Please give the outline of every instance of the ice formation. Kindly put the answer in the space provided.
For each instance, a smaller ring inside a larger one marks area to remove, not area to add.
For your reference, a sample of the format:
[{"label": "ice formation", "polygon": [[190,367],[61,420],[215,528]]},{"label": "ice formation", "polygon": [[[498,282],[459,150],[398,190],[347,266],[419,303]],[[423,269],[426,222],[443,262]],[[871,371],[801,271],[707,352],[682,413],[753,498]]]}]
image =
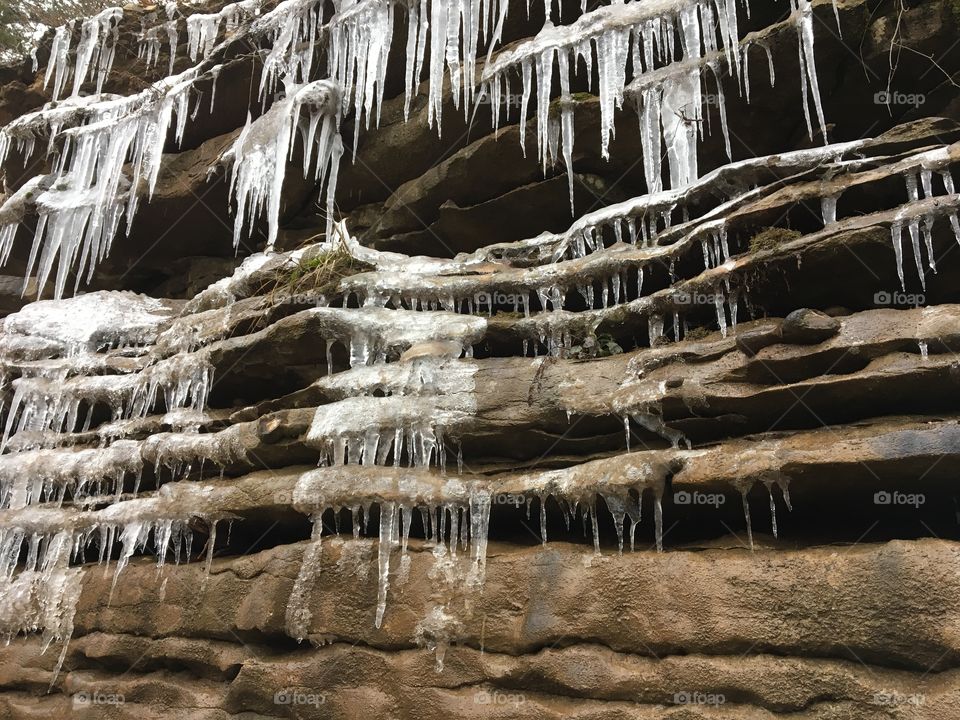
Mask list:
[{"label": "ice formation", "polygon": [[[210,14],[194,13],[186,17],[187,51],[193,66],[130,98],[78,96],[80,87],[92,71],[99,92],[112,63],[122,9],[112,8],[82,22],[73,71],[69,66],[73,23],[56,30],[45,81],[53,81],[56,98],[73,72],[75,89],[69,102],[17,121],[0,131],[0,156],[15,142],[30,154],[37,129],[46,129],[57,158],[54,175],[32,187],[32,197],[15,196],[0,214],[0,260],[7,258],[17,223],[29,212],[40,216],[27,274],[38,264],[38,288],[42,288],[56,263],[55,296],[64,294],[68,274],[76,269],[76,285],[90,278],[125,218],[128,229],[136,211],[142,178],[152,193],[168,128],[176,112],[176,139],[181,139],[189,113],[192,84],[202,77],[216,79],[220,66],[211,63],[231,40],[241,36],[270,44],[263,61],[259,95],[263,101],[282,84],[286,95],[246,128],[223,160],[234,161],[231,180],[236,206],[234,242],[239,243],[244,228],[265,215],[268,250],[276,240],[286,162],[301,134],[305,175],[313,164],[315,181],[327,187],[328,234],[333,222],[333,201],[342,147],[339,120],[352,110],[357,132],[380,112],[396,9],[388,0],[341,0],[327,21],[318,0],[285,0],[261,15],[260,0],[241,0]],[[572,183],[573,102],[570,83],[580,61],[598,70],[602,153],[606,157],[614,129],[614,114],[627,92],[636,98],[641,119],[645,172],[651,193],[661,191],[660,157],[665,149],[673,188],[688,186],[699,176],[696,145],[711,117],[704,110],[703,71],[709,68],[719,81],[725,70],[740,79],[748,97],[747,50],[761,40],[740,44],[735,0],[701,0],[678,4],[670,0],[602,6],[561,27],[548,23],[536,37],[495,55],[509,4],[498,0],[429,3],[419,0],[408,5],[406,52],[406,112],[426,63],[429,72],[428,122],[439,124],[444,73],[448,75],[454,100],[468,112],[478,82],[474,72],[481,40],[490,51],[478,85],[491,101],[498,124],[502,98],[509,96],[509,73],[518,70],[522,80],[521,114],[525,114],[536,81],[537,146],[543,164],[563,159]],[[803,75],[804,105],[811,128],[809,104],[813,105],[821,131],[825,129],[813,56],[812,10],[809,0],[791,0]],[[149,65],[157,60],[162,35],[167,35],[172,72],[179,16],[175,4],[164,5],[165,22],[156,22],[157,11],[143,19],[139,53]],[[328,80],[315,80],[314,50],[326,44]],[[560,71],[560,98],[553,113],[550,102],[554,69]],[[726,131],[722,86],[718,84],[721,123]],[[121,170],[129,160],[132,171],[128,177]]]},{"label": "ice formation", "polygon": [[[162,435],[153,435],[150,444],[105,434],[106,424],[98,430],[106,447],[73,449],[73,434],[89,430],[96,406],[107,407],[114,422],[145,417],[163,400],[166,411],[189,408],[196,412],[204,408],[213,373],[204,353],[182,354],[167,358],[150,358],[150,350],[172,318],[172,310],[159,301],[127,292],[97,292],[65,300],[35,302],[4,319],[0,358],[13,392],[5,411],[3,442],[8,454],[0,456],[0,507],[17,508],[43,503],[60,505],[69,497],[74,504],[96,503],[122,492],[125,478],[138,478],[145,463],[171,465],[176,473],[192,457],[224,464],[237,444],[229,442],[234,433],[206,435],[202,440],[184,439],[176,447],[183,450],[176,461],[170,460],[170,442]],[[167,424],[197,430],[200,425],[190,418],[169,417]]]},{"label": "ice formation", "polygon": [[[933,274],[937,271],[933,243],[933,231],[937,220],[947,220],[959,244],[960,242],[960,222],[958,216],[960,202],[949,167],[953,159],[953,147],[920,153],[907,161],[912,165],[904,174],[906,186],[907,203],[899,209],[891,226],[891,237],[895,253],[898,275],[902,289],[906,290],[903,243],[905,226],[910,243],[921,288],[926,289],[926,265]],[[940,182],[934,184],[934,173],[938,173]],[[943,187],[943,194],[938,194],[938,185]]]},{"label": "ice formation", "polygon": [[385,362],[388,355],[398,355],[414,345],[427,342],[448,340],[457,342],[465,353],[470,354],[472,345],[483,337],[487,324],[483,318],[467,317],[453,313],[423,313],[398,311],[368,306],[362,313],[352,312],[348,309],[319,307],[306,311],[320,319],[329,326],[327,342],[337,341],[348,345],[351,367]]},{"label": "ice formation", "polygon": [[343,104],[345,112],[353,105],[355,128],[354,137],[357,142],[362,119],[366,118],[365,127],[369,129],[371,116],[376,112],[378,122],[380,108],[382,104],[388,56],[393,35],[394,15],[395,10],[394,3],[387,0],[345,0],[339,4],[338,11],[330,20],[328,30],[328,72],[343,90]]},{"label": "ice formation", "polygon": [[[405,555],[415,512],[419,515],[428,542],[447,545],[451,555],[456,556],[458,546],[469,549],[474,571],[481,579],[485,564],[491,496],[487,487],[474,488],[458,478],[446,478],[415,469],[387,472],[373,468],[351,469],[331,467],[317,469],[301,476],[294,491],[294,506],[310,515],[314,523],[313,544],[306,554],[291,597],[287,613],[287,628],[291,635],[301,640],[306,636],[310,615],[304,604],[307,594],[304,590],[318,572],[320,563],[320,541],[324,513],[329,510],[350,509],[354,538],[364,528],[373,504],[378,505],[380,515],[378,553],[379,586],[375,625],[380,628],[386,608],[392,554],[398,549]],[[362,477],[364,481],[357,484],[357,477]]]},{"label": "ice formation", "polygon": [[166,37],[169,53],[168,74],[173,74],[179,37],[177,13],[177,6],[175,0],[169,0],[164,6],[165,21],[157,22],[157,13],[151,14],[142,20],[142,29],[139,41],[138,57],[143,59],[149,68],[158,61],[162,40],[161,34]]},{"label": "ice formation", "polygon": [[[27,275],[37,271],[38,287],[42,289],[55,266],[54,296],[62,297],[70,273],[76,273],[75,290],[83,279],[90,280],[98,263],[109,253],[112,240],[125,216],[128,230],[137,208],[141,181],[146,181],[148,193],[152,194],[158,176],[164,142],[175,111],[177,116],[175,139],[181,140],[187,118],[191,86],[200,73],[196,67],[177,75],[168,77],[138,94],[126,97],[99,94],[72,99],[19,118],[1,130],[0,155],[5,155],[13,138],[31,154],[33,139],[38,131],[50,133],[50,149],[54,155],[54,173],[44,190],[29,199],[39,217],[28,264]],[[54,138],[63,138],[63,148],[54,145]],[[124,171],[129,163],[130,175]]]},{"label": "ice formation", "polygon": [[[650,193],[663,189],[661,164],[664,154],[669,162],[671,188],[682,188],[698,178],[697,143],[710,121],[709,106],[704,110],[704,71],[710,69],[717,82],[717,102],[727,153],[731,154],[721,76],[733,74],[749,101],[748,50],[755,43],[767,50],[772,85],[774,76],[771,53],[758,40],[741,45],[737,21],[736,0],[698,0],[686,3],[658,0],[650,2],[616,3],[587,12],[569,25],[555,26],[548,20],[538,36],[498,55],[483,68],[482,86],[494,109],[494,126],[498,126],[503,97],[510,97],[510,72],[519,72],[522,92],[520,103],[520,143],[524,145],[524,122],[534,86],[538,157],[545,168],[562,158],[570,177],[572,205],[572,156],[574,109],[570,88],[581,60],[591,83],[594,61],[597,69],[601,122],[601,154],[607,158],[614,131],[614,115],[627,93],[635,99],[640,120],[645,175]],[[827,138],[815,64],[811,6],[809,0],[792,0],[799,41],[804,111],[812,138],[809,103],[813,104],[823,137]],[[554,73],[560,76],[559,102],[550,103]],[[633,79],[628,83],[628,63],[633,69]]]},{"label": "ice formation", "polygon": [[79,295],[70,299],[37,301],[6,317],[2,323],[4,333],[3,344],[8,352],[14,345],[32,340],[42,340],[51,343],[59,356],[70,356],[83,352],[92,353],[101,348],[149,344],[155,342],[162,326],[174,312],[160,300],[126,291],[118,292],[101,291]]},{"label": "ice formation", "polygon": [[5,588],[0,593],[0,631],[5,635],[8,642],[16,635],[41,631],[44,651],[54,642],[63,643],[52,674],[51,686],[56,679],[62,666],[74,628],[74,617],[83,582],[83,569],[69,566],[73,544],[70,532],[60,532],[48,538],[42,558],[38,551],[39,539],[34,535],[26,561],[20,572],[14,575],[14,570],[22,544],[9,542],[5,532],[0,531],[0,552],[4,553],[1,559]]},{"label": "ice formation", "polygon": [[284,0],[252,23],[249,32],[256,37],[266,37],[272,46],[263,61],[259,91],[261,98],[275,91],[279,80],[292,84],[302,84],[310,81],[315,50],[322,25],[322,4],[316,0]]},{"label": "ice formation", "polygon": [[[207,564],[211,563],[217,523],[234,517],[223,485],[203,485],[188,479],[252,462],[255,426],[205,412],[213,381],[213,349],[236,329],[232,312],[286,262],[341,248],[377,269],[345,278],[335,290],[337,306],[305,309],[330,374],[311,383],[321,404],[297,407],[308,419],[298,440],[322,465],[299,475],[290,505],[310,517],[314,529],[287,607],[286,628],[298,640],[310,635],[310,593],[319,572],[331,513],[349,510],[354,538],[365,532],[375,505],[378,513],[376,627],[384,620],[391,583],[400,579],[415,521],[434,550],[434,573],[453,576],[454,560],[466,560],[463,585],[479,585],[483,577],[492,497],[507,492],[539,506],[541,539],[547,541],[547,503],[556,503],[569,525],[579,515],[599,552],[601,506],[612,516],[620,549],[633,546],[645,503],[652,508],[656,549],[663,547],[662,497],[667,477],[697,452],[664,415],[665,383],[645,379],[637,367],[602,411],[558,402],[559,414],[607,414],[623,422],[628,455],[561,468],[489,478],[464,473],[459,451],[456,475],[448,456],[479,415],[473,349],[497,331],[536,356],[543,348],[552,359],[591,352],[602,322],[640,317],[639,332],[654,350],[688,336],[685,314],[705,303],[723,337],[735,329],[746,298],[735,273],[744,245],[723,218],[761,195],[767,172],[786,177],[844,161],[863,141],[734,162],[701,178],[696,149],[711,123],[705,83],[716,80],[721,130],[730,149],[721,80],[731,75],[749,100],[748,53],[754,44],[765,50],[773,83],[772,54],[762,40],[740,40],[735,0],[649,0],[600,6],[564,27],[548,23],[534,39],[496,53],[507,10],[506,0],[407,2],[406,115],[427,65],[427,120],[440,126],[445,75],[456,104],[468,113],[478,91],[489,96],[497,123],[515,71],[520,75],[522,118],[534,93],[538,158],[544,166],[563,160],[572,181],[574,82],[580,63],[598,70],[602,155],[609,156],[616,112],[627,97],[637,102],[647,194],[586,214],[561,232],[495,245],[452,259],[409,257],[361,246],[333,216],[343,120],[353,113],[354,139],[380,119],[397,6],[388,0],[340,0],[327,18],[318,0],[284,0],[263,14],[259,0],[246,0],[185,19],[189,69],[172,75],[181,18],[172,3],[142,24],[139,54],[148,66],[157,63],[166,38],[170,76],[129,98],[101,93],[114,57],[119,8],[82,21],[74,66],[69,65],[75,24],[56,29],[45,79],[57,99],[73,76],[73,95],[0,129],[0,157],[15,147],[31,157],[37,138],[47,136],[52,168],[11,193],[0,208],[0,260],[9,259],[18,224],[33,213],[40,217],[27,270],[62,296],[72,272],[89,280],[123,221],[129,228],[144,187],[153,192],[168,133],[182,140],[199,79],[217,80],[226,44],[243,36],[262,46],[259,96],[264,112],[248,122],[221,161],[230,167],[234,244],[260,220],[267,222],[266,251],[248,256],[232,276],[213,284],[174,315],[172,307],[131,294],[98,293],[35,303],[5,320],[0,356],[7,395],[0,472],[0,559],[9,586],[0,595],[0,619],[8,636],[41,629],[47,642],[68,640],[81,581],[85,550],[95,545],[103,562],[119,544],[114,583],[134,556],[153,544],[159,564],[191,556],[194,531],[208,531]],[[956,195],[947,157],[929,155],[905,173],[908,199],[890,228],[902,283],[903,233],[909,236],[921,282],[933,269],[932,228],[947,219],[960,242]],[[304,174],[325,192],[326,241],[311,249],[275,254],[288,163],[300,151]],[[815,63],[810,0],[792,0],[808,129],[826,134]],[[457,637],[461,622],[453,606],[439,602],[417,626],[417,639],[438,652]],[[747,492],[758,481],[767,486],[774,534],[778,534],[773,484],[790,504],[785,477],[764,475],[739,485],[751,544],[753,538]],[[665,439],[663,451],[629,452],[631,433],[639,427]],[[825,234],[838,228],[838,196],[831,190],[820,198]],[[698,274],[685,285],[677,279],[676,261],[692,258]],[[350,368],[338,373],[332,355],[338,343],[347,348]],[[141,493],[140,477],[153,471],[159,490]],[[479,83],[475,71],[481,42],[490,49]],[[92,77],[98,94],[81,96],[81,87]],[[661,157],[668,159],[669,188],[664,187]],[[552,103],[554,74],[560,78],[559,99]],[[325,77],[315,66],[325,52]],[[699,289],[707,299],[687,302]]]},{"label": "ice formation", "polygon": [[124,476],[138,476],[144,466],[139,443],[131,440],[119,440],[108,447],[76,450],[48,450],[30,451],[0,456],[0,506],[14,509],[42,503],[62,504],[69,493],[75,503],[86,498],[96,501],[98,497],[115,495],[121,488]]},{"label": "ice formation", "polygon": [[224,27],[224,34],[228,39],[240,27],[243,19],[254,17],[259,14],[262,0],[243,0],[223,6],[218,12],[210,14],[192,14],[186,18],[188,55],[191,61],[196,62],[199,56],[204,59],[208,58],[216,46],[221,23]]},{"label": "ice formation", "polygon": [[[548,160],[551,86],[555,68],[559,71],[561,99],[559,110],[564,159],[569,159],[573,140],[573,106],[569,103],[571,75],[582,59],[591,78],[595,52],[601,117],[601,155],[609,157],[609,144],[614,132],[614,111],[622,105],[627,78],[627,61],[632,61],[636,81],[656,69],[656,64],[699,59],[704,48],[709,52],[732,47],[738,42],[735,0],[709,0],[680,4],[667,0],[651,2],[616,4],[599,8],[582,16],[568,26],[553,26],[549,21],[535,38],[501,54],[484,69],[483,79],[494,108],[494,123],[497,125],[501,95],[509,92],[508,70],[519,69],[522,83],[521,117],[525,117],[534,79],[537,87],[536,107],[538,156],[545,166]],[[658,90],[671,124],[686,110],[690,116],[682,121],[695,127],[700,115],[701,97],[699,66],[675,82],[669,74]],[[682,146],[676,125],[664,124],[668,144],[684,155],[686,162],[695,162],[695,146],[692,150],[694,160],[689,160],[690,148]],[[660,128],[650,125],[648,116],[644,124],[646,162],[652,164],[653,141],[646,136],[660,133]],[[681,54],[674,57],[674,37],[680,38]],[[697,176],[686,171],[681,176],[687,183]],[[661,189],[658,183],[650,186],[652,191]]]},{"label": "ice formation", "polygon": [[[79,96],[82,87],[92,72],[96,86],[96,93],[100,93],[113,64],[118,36],[118,25],[123,15],[123,10],[117,6],[104,10],[95,16],[82,21],[80,27],[80,35],[76,48],[75,66],[71,71],[74,79],[72,96]],[[52,76],[54,80],[52,95],[54,100],[58,99],[71,73],[68,63],[71,38],[76,23],[72,21],[55,31],[50,58],[45,75],[44,88],[48,85]]]},{"label": "ice formation", "polygon": [[[302,86],[286,85],[286,98],[273,104],[269,110],[255,121],[249,120],[234,144],[223,158],[223,162],[232,163],[230,189],[237,203],[234,227],[234,244],[238,246],[245,224],[253,225],[257,217],[265,213],[268,222],[267,249],[272,249],[278,233],[284,177],[288,158],[292,157],[297,136],[301,136],[304,176],[308,175],[312,162],[315,166],[314,177],[319,186],[327,185],[326,207],[328,234],[333,223],[333,207],[339,163],[343,150],[339,129],[341,100],[339,87],[331,81],[320,80]],[[301,123],[301,110],[307,116]]]},{"label": "ice formation", "polygon": [[[120,550],[114,573],[114,588],[120,574],[135,552],[145,549],[151,536],[161,570],[169,552],[176,562],[191,557],[193,532],[196,527],[204,527],[209,534],[207,546],[207,568],[212,557],[217,523],[231,520],[233,516],[219,509],[224,500],[212,487],[176,483],[160,490],[154,497],[117,502],[101,510],[81,512],[69,509],[29,508],[0,511],[0,573],[6,584],[0,595],[0,625],[8,640],[17,634],[42,631],[44,651],[54,641],[63,645],[52,676],[54,682],[61,667],[73,629],[73,618],[82,587],[83,568],[69,566],[72,560],[84,563],[86,547],[95,542],[98,547],[99,563],[108,563],[114,544],[119,542]],[[26,560],[19,565],[22,554]]]}]

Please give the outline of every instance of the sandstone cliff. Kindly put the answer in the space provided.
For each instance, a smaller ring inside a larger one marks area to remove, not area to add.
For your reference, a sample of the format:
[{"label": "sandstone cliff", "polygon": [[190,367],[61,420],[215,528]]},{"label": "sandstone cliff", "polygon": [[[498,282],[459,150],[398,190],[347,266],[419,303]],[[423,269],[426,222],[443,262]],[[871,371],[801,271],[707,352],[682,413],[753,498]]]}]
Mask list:
[{"label": "sandstone cliff", "polygon": [[0,69],[1,259],[0,624],[10,641],[0,652],[0,718],[930,718],[960,718],[960,506],[953,486],[960,464],[960,199],[953,179],[960,160],[960,11],[955,0],[647,0],[595,2],[245,0],[238,3],[127,5],[46,32],[31,60]]}]

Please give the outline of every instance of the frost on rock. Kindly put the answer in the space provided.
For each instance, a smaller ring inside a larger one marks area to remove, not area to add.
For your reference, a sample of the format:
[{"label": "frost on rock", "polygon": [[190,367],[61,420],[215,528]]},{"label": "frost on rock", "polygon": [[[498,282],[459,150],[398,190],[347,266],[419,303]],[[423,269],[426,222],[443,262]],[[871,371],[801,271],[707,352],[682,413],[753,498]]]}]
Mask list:
[{"label": "frost on rock", "polygon": [[219,432],[211,433],[155,433],[141,443],[141,452],[143,461],[153,464],[156,469],[162,466],[169,468],[174,477],[184,477],[190,474],[193,465],[203,466],[207,462],[223,468],[239,460],[247,459],[243,435],[243,427],[235,425]]},{"label": "frost on rock", "polygon": [[[251,228],[258,217],[265,215],[268,223],[267,248],[271,250],[278,234],[284,176],[288,158],[292,157],[297,135],[302,139],[304,176],[308,176],[311,163],[315,166],[314,177],[319,186],[327,185],[327,215],[328,235],[333,226],[333,207],[339,164],[343,151],[339,128],[341,92],[336,84],[327,80],[320,80],[301,86],[287,84],[285,98],[274,103],[266,113],[251,123],[250,118],[232,147],[224,155],[222,162],[232,163],[230,190],[235,199],[234,245],[238,247],[245,225]],[[301,110],[306,116],[301,119]]]}]

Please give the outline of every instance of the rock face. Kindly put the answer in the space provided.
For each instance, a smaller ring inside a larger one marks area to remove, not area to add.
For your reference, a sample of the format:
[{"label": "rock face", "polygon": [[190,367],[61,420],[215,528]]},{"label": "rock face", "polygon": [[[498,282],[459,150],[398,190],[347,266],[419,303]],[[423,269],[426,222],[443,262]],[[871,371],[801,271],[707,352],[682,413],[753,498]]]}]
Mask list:
[{"label": "rock face", "polygon": [[960,199],[954,181],[960,157],[956,2],[660,0],[527,7],[514,2],[247,0],[115,8],[44,35],[32,63],[0,69],[0,152],[5,180],[0,216],[2,432],[0,439],[0,625],[11,642],[0,650],[0,718],[877,718],[960,718],[960,507],[953,487],[960,464]]}]

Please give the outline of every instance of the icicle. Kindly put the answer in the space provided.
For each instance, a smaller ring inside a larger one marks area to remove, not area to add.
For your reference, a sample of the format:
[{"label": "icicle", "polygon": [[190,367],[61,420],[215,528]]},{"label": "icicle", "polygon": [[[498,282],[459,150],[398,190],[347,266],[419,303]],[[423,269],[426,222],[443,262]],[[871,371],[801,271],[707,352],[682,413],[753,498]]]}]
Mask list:
[{"label": "icicle", "polygon": [[837,208],[839,196],[835,195],[822,198],[821,201],[823,222],[825,227],[837,223]]},{"label": "icicle", "polygon": [[96,68],[96,93],[100,93],[106,78],[112,68],[118,34],[118,25],[123,15],[122,8],[108,8],[97,15],[83,21],[80,32],[81,36],[77,46],[77,56],[72,96],[79,96],[83,84],[87,78],[91,65]]},{"label": "icicle", "polygon": [[754,548],[751,519],[748,499],[747,495],[749,488],[745,487],[740,489],[748,537],[748,542],[751,552]]},{"label": "icicle", "polygon": [[898,276],[900,280],[902,289],[906,291],[903,264],[902,235],[903,229],[901,221],[897,220],[891,224],[891,237],[895,253],[896,263]]},{"label": "icicle", "polygon": [[926,281],[920,244],[920,232],[919,221],[916,219],[910,219],[908,222],[908,231],[910,236],[916,267],[923,289],[926,290]]},{"label": "icicle", "polygon": [[794,4],[794,11],[797,15],[797,27],[799,39],[798,45],[800,58],[801,84],[804,100],[804,109],[807,121],[808,130],[811,140],[814,138],[807,99],[808,94],[813,103],[820,128],[825,144],[827,140],[827,133],[814,57],[814,41],[813,12],[810,0],[792,0]]},{"label": "icicle", "polygon": [[288,599],[285,618],[286,630],[289,635],[301,642],[307,636],[310,626],[311,614],[309,608],[309,600],[320,570],[322,534],[323,527],[321,511],[313,515],[311,519],[313,525],[310,544],[305,551],[298,574]]},{"label": "icicle", "polygon": [[724,296],[718,287],[714,293],[714,301],[718,325],[719,330],[724,338],[727,337],[728,329],[726,317]]},{"label": "icicle", "polygon": [[655,539],[658,553],[663,551],[663,517],[661,492],[657,491],[655,498],[654,514],[655,530]]},{"label": "icicle", "polygon": [[387,594],[389,582],[390,555],[397,544],[398,526],[398,506],[394,501],[381,503],[380,510],[380,525],[378,555],[379,578],[377,606],[375,624],[377,628],[381,627],[386,605]]},{"label": "icicle", "polygon": [[544,546],[547,542],[547,526],[546,522],[547,518],[546,509],[546,502],[547,496],[545,493],[541,493],[539,497],[540,503],[540,523],[541,541]]},{"label": "icicle", "polygon": [[210,72],[211,76],[211,94],[209,110],[213,113],[216,94],[217,83],[222,67],[220,64],[211,68]]},{"label": "icicle", "polygon": [[[288,86],[288,98],[275,103],[270,110],[254,122],[249,120],[232,147],[225,155],[225,161],[233,162],[230,190],[237,203],[234,226],[234,244],[238,246],[245,224],[252,225],[257,215],[266,214],[268,223],[267,248],[272,248],[278,234],[281,199],[287,157],[292,153],[295,139],[294,131],[302,108],[309,108],[309,128],[304,138],[305,176],[316,146],[315,176],[321,187],[327,180],[327,237],[331,235],[333,224],[333,204],[338,168],[343,149],[338,129],[341,100],[339,88],[331,81],[320,80],[301,87]],[[319,138],[315,133],[319,124]]]},{"label": "icicle", "polygon": [[772,490],[772,483],[767,482],[766,486],[768,493],[771,515],[772,531],[774,538],[778,538],[778,531],[776,510],[776,506]]},{"label": "icicle", "polygon": [[52,94],[54,101],[59,97],[69,73],[68,57],[72,33],[74,28],[74,20],[65,25],[56,28],[51,47],[51,51],[45,75],[43,86],[46,90],[52,75],[54,78],[54,85]]},{"label": "icicle", "polygon": [[933,243],[933,227],[935,222],[933,215],[927,215],[922,218],[922,232],[928,260],[928,266],[935,274],[937,271]]}]

